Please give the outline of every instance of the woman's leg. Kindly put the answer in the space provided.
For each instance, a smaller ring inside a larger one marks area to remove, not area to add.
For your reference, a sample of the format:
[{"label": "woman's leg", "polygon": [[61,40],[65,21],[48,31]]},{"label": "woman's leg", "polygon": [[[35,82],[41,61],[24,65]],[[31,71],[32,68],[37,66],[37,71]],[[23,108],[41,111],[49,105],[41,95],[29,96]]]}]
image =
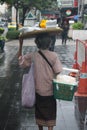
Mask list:
[{"label": "woman's leg", "polygon": [[43,126],[40,126],[38,125],[39,130],[43,130]]},{"label": "woman's leg", "polygon": [[51,127],[48,127],[48,130],[53,130],[53,126],[49,126]]},{"label": "woman's leg", "polygon": [[64,38],[62,38],[62,45],[64,42]]}]

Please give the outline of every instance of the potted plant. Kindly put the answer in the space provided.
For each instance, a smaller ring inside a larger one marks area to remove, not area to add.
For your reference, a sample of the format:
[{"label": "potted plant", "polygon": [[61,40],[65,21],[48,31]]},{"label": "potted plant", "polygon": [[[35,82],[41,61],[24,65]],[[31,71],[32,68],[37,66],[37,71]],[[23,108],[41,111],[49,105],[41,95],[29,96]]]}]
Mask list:
[{"label": "potted plant", "polygon": [[7,37],[3,36],[4,28],[1,27],[0,30],[0,51],[1,53],[4,52],[4,49],[6,38]]},{"label": "potted plant", "polygon": [[81,22],[76,22],[78,23],[73,23],[72,26],[73,29],[76,30],[83,30],[84,28],[84,24]]},{"label": "potted plant", "polygon": [[74,22],[72,26],[73,32],[73,37],[72,35],[73,40],[79,39],[80,40],[86,40],[87,38],[86,39],[87,35],[87,30],[84,30],[84,24],[83,23],[79,21],[80,22],[75,23]]},{"label": "potted plant", "polygon": [[4,31],[4,28],[0,28],[0,35],[2,35]]}]

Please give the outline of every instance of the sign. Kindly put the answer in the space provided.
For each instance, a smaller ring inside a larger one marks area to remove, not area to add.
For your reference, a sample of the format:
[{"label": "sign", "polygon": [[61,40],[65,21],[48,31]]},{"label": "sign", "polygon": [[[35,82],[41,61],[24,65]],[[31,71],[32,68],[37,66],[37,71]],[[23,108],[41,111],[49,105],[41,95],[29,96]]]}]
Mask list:
[{"label": "sign", "polygon": [[78,7],[78,0],[74,0],[74,7]]},{"label": "sign", "polygon": [[71,15],[72,11],[71,13],[71,10],[66,10],[66,15]]},{"label": "sign", "polygon": [[25,19],[32,19],[32,20],[37,18],[35,16],[31,11],[27,14]]}]

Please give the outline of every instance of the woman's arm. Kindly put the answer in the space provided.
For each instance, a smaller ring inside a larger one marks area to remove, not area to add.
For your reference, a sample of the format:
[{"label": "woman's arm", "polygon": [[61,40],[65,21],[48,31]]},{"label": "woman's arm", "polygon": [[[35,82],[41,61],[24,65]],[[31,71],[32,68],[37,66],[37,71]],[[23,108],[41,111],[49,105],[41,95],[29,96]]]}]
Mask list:
[{"label": "woman's arm", "polygon": [[29,54],[28,52],[26,55],[22,55],[22,50],[23,42],[23,38],[20,38],[19,36],[19,46],[18,55],[19,65],[24,68],[29,67],[31,65],[32,59],[32,53]]},{"label": "woman's arm", "polygon": [[22,57],[22,50],[23,42],[23,38],[20,38],[19,36],[19,46],[18,55],[18,59],[21,55]]}]

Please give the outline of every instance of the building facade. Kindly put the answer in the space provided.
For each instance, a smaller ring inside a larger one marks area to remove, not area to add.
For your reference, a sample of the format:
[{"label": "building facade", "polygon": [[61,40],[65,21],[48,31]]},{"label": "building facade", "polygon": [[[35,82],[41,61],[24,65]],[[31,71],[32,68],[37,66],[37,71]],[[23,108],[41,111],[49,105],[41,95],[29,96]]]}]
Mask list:
[{"label": "building facade", "polygon": [[61,7],[72,7],[73,5],[73,0],[61,0]]},{"label": "building facade", "polygon": [[7,5],[5,4],[1,5],[0,6],[0,14],[4,14],[5,13],[7,9]]},{"label": "building facade", "polygon": [[78,5],[78,0],[57,0],[59,7],[63,8],[64,7],[77,7]]}]

